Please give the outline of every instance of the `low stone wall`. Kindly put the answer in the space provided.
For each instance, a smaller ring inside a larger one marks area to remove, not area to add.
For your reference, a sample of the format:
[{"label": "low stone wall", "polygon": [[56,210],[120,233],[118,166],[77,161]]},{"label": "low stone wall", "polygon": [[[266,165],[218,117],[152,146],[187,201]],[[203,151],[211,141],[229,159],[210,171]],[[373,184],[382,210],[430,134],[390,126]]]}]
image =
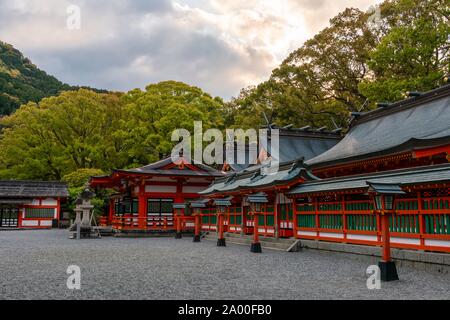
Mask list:
[{"label": "low stone wall", "polygon": [[[403,266],[412,267],[416,269],[440,273],[450,273],[450,254],[446,253],[427,252],[414,250],[398,249],[392,249],[391,253],[398,266]],[[349,258],[369,261],[367,262],[375,264],[381,259],[381,247],[376,247],[360,245],[348,244],[311,240],[307,240],[301,239],[300,243],[301,249],[308,249],[321,250],[327,253],[327,254],[332,253],[347,254]]]}]

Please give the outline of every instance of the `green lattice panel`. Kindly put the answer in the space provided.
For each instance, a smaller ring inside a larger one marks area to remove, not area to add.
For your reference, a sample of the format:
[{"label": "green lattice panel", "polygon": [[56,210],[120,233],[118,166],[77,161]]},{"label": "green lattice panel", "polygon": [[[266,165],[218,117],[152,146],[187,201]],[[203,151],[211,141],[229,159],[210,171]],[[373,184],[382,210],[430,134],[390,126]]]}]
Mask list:
[{"label": "green lattice panel", "polygon": [[304,228],[315,228],[316,226],[315,215],[305,214],[301,214],[303,215],[297,215],[297,227]]}]

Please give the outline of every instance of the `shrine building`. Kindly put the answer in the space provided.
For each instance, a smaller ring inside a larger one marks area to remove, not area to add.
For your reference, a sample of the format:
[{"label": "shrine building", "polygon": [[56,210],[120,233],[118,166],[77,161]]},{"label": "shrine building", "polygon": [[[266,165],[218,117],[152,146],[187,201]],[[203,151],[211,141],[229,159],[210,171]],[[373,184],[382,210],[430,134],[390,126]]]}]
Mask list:
[{"label": "shrine building", "polygon": [[66,183],[62,182],[44,181],[13,181],[5,180],[0,182],[0,228],[37,229],[57,227],[61,216],[61,204],[67,200],[68,196],[68,189]]},{"label": "shrine building", "polygon": [[[435,251],[450,252],[450,118],[450,84],[426,93],[412,93],[408,99],[391,104],[383,104],[373,111],[353,114],[349,131],[341,141],[326,151],[310,159],[302,158],[281,164],[279,172],[266,174],[261,166],[248,169],[219,178],[207,189],[200,193],[206,199],[211,199],[206,208],[202,209],[202,230],[220,229],[226,232],[259,235],[269,237],[289,237],[380,246],[381,242],[381,218],[374,210],[374,200],[367,192],[371,183],[386,184],[397,184],[404,194],[395,200],[395,214],[390,217],[389,227],[392,234],[391,242],[393,247]],[[226,208],[223,221],[224,226],[216,226],[215,216],[219,211],[213,204],[217,198],[227,198],[231,205]],[[261,200],[258,206],[252,206],[252,199],[256,196]]]}]

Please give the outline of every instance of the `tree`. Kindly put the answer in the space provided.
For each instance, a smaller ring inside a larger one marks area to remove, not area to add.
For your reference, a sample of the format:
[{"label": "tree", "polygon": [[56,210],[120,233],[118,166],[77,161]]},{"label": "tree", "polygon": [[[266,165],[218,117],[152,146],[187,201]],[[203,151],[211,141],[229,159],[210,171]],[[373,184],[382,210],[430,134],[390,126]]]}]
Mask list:
[{"label": "tree", "polygon": [[65,92],[58,96],[43,99],[40,103],[29,103],[23,106],[12,115],[2,119],[1,123],[4,127],[0,141],[0,176],[6,178],[47,179],[60,179],[65,175],[81,168],[98,168],[106,171],[114,167],[124,167],[128,162],[127,154],[123,152],[126,147],[122,134],[121,126],[125,117],[119,94],[99,94],[88,90],[83,89],[73,92]]},{"label": "tree", "polygon": [[[309,125],[317,127],[325,125],[333,130],[335,123],[341,126],[346,126],[346,120],[349,111],[358,111],[364,103],[367,98],[359,92],[358,87],[361,80],[366,76],[367,70],[366,60],[371,49],[375,47],[377,36],[367,22],[369,15],[357,9],[347,9],[330,21],[330,26],[324,29],[298,49],[291,53],[281,65],[273,71],[270,79],[254,88],[245,91],[236,99],[231,102],[228,107],[235,111],[234,120],[239,123],[256,126],[261,123],[263,110],[272,121],[280,125],[293,124],[298,126]],[[249,118],[242,115],[254,115]]]},{"label": "tree", "polygon": [[180,127],[192,131],[194,121],[203,121],[204,128],[223,128],[222,114],[223,102],[218,98],[213,98],[198,88],[178,82],[169,81],[147,86],[146,92],[136,89],[125,94],[113,93],[103,94],[84,89],[63,93],[58,96],[43,99],[38,103],[29,103],[21,107],[13,114],[0,121],[3,128],[0,140],[0,177],[19,179],[59,179],[63,177],[73,179],[81,175],[81,180],[85,179],[84,174],[100,171],[107,172],[112,169],[134,167],[158,160],[164,155],[169,155],[174,144],[171,140],[172,131]]},{"label": "tree", "polygon": [[371,53],[368,62],[371,72],[371,76],[361,83],[359,87],[361,92],[374,102],[379,101],[396,101],[402,99],[405,91],[427,91],[439,86],[444,75],[449,71],[450,61],[450,31],[449,16],[450,10],[447,2],[438,0],[432,1],[421,1],[399,0],[395,2],[395,13],[405,18],[400,21],[395,20],[395,24]]},{"label": "tree", "polygon": [[394,101],[402,98],[402,93],[409,90],[425,91],[438,87],[444,74],[449,72],[449,11],[448,0],[387,0],[379,6],[380,17],[374,12],[363,12],[357,9],[349,8],[330,20],[330,26],[324,29],[298,49],[291,53],[281,65],[273,71],[271,77],[260,85],[244,89],[239,96],[227,104],[228,112],[227,123],[233,123],[237,126],[256,127],[264,122],[263,113],[272,121],[279,125],[292,124],[299,126],[310,125],[316,127],[327,126],[332,129],[335,125],[346,127],[349,112],[370,110],[380,100]]},{"label": "tree", "polygon": [[[93,168],[87,168],[83,169],[79,169],[66,175],[61,179],[66,182],[67,182],[68,186],[69,194],[68,206],[72,211],[75,207],[75,202],[81,193],[86,187],[90,177],[95,176],[103,175],[104,173],[102,170]],[[111,192],[106,190],[97,190],[95,198],[91,199],[91,202],[94,206],[94,212],[97,216],[102,214],[104,211],[105,200],[107,199]]]},{"label": "tree", "polygon": [[137,89],[127,93],[123,98],[129,118],[127,125],[129,130],[126,141],[131,147],[128,152],[128,156],[133,159],[131,166],[152,162],[169,155],[174,144],[171,140],[172,131],[179,128],[187,129],[193,134],[194,121],[202,121],[204,130],[210,128],[223,128],[223,101],[219,98],[214,98],[200,89],[180,82],[172,81],[167,81],[147,86],[145,92]]}]

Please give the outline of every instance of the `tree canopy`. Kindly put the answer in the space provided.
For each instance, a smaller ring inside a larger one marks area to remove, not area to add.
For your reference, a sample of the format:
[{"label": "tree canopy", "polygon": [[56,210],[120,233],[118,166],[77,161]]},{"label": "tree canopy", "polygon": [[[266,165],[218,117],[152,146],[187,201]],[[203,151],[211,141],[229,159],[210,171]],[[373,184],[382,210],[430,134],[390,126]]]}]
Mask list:
[{"label": "tree canopy", "polygon": [[438,0],[432,1],[423,1],[401,0],[393,3],[387,2],[382,7],[384,13],[388,14],[385,23],[390,25],[389,31],[381,40],[374,50],[370,52],[368,63],[371,73],[359,86],[360,92],[373,101],[396,101],[402,99],[402,94],[408,91],[426,91],[435,88],[441,84],[443,76],[449,71],[450,61],[450,7],[447,1]]},{"label": "tree canopy", "polygon": [[449,48],[449,8],[447,0],[387,0],[379,6],[380,17],[374,16],[377,12],[363,12],[357,9],[349,8],[330,20],[330,26],[321,31],[301,47],[290,54],[279,67],[274,70],[268,80],[256,86],[243,89],[238,97],[228,103],[227,124],[250,127],[258,126],[263,120],[263,112],[267,115],[269,122],[274,122],[280,125],[293,124],[297,126],[309,125],[317,127],[326,126],[332,129],[336,126],[346,128],[349,111],[366,111],[374,106],[376,102],[400,100],[405,91],[426,91],[442,84],[442,78],[449,71],[450,59]]},{"label": "tree canopy", "polygon": [[214,99],[199,89],[182,83],[170,81],[148,86],[146,91],[133,90],[125,94],[115,93],[98,93],[84,89],[66,92],[54,97],[45,98],[38,103],[29,103],[21,107],[13,114],[1,120],[3,128],[0,144],[0,176],[4,178],[27,179],[59,179],[81,169],[97,169],[107,173],[110,169],[142,165],[156,160],[164,154],[169,154],[173,144],[170,140],[172,131],[177,128],[191,128],[194,121],[202,120],[206,126],[220,127],[222,123],[219,111],[222,105],[220,99]]}]

